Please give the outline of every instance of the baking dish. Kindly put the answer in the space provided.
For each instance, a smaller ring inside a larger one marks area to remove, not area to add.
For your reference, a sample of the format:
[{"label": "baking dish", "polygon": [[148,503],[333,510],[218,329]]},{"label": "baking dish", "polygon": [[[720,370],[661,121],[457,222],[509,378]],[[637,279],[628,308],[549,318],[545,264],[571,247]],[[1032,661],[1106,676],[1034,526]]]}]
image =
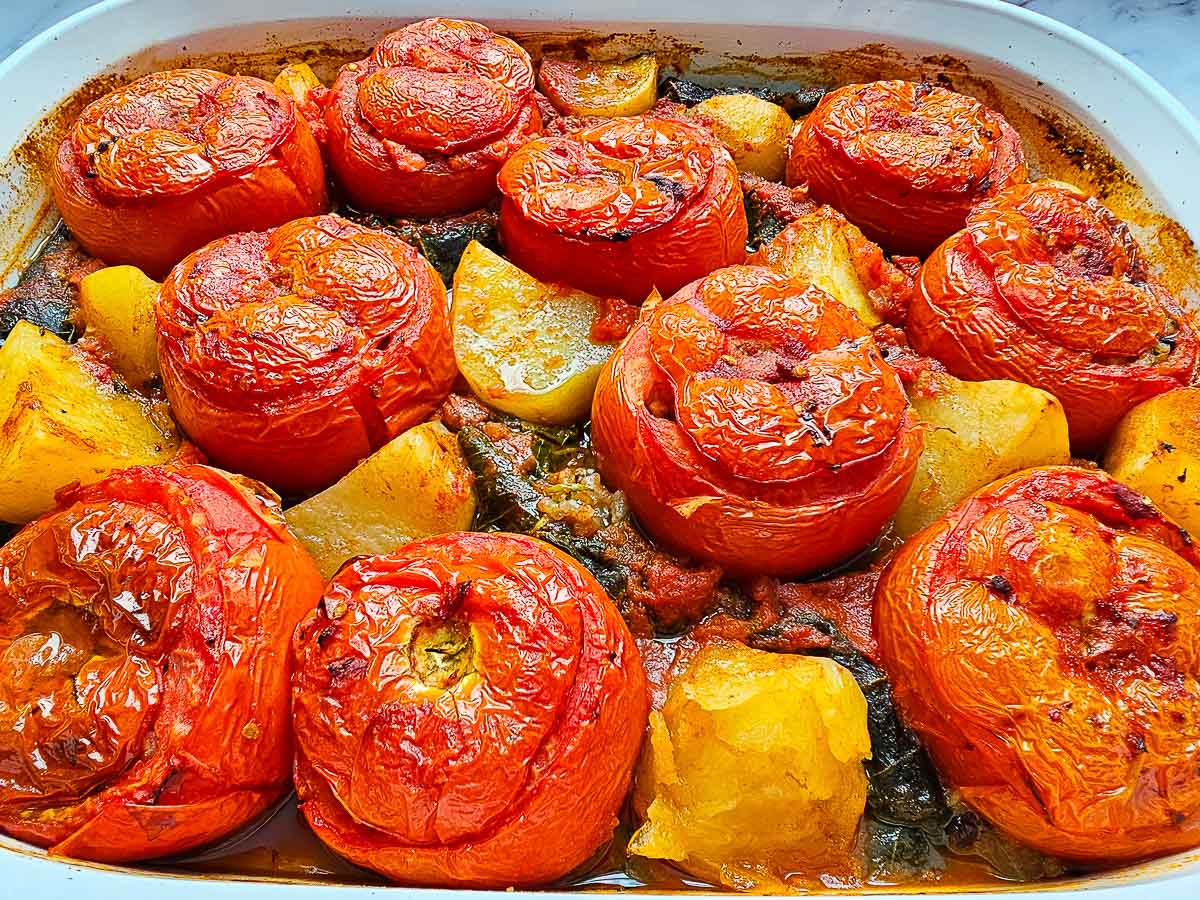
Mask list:
[{"label": "baking dish", "polygon": [[[20,148],[0,172],[0,209],[7,209],[0,261],[17,265],[50,223],[39,149],[52,142],[55,104],[87,82],[109,72],[141,72],[178,59],[264,48],[281,48],[258,61],[277,65],[295,44],[318,41],[334,45],[371,39],[390,23],[435,11],[478,18],[504,30],[556,33],[571,29],[624,35],[616,43],[657,46],[693,74],[804,78],[805,67],[783,56],[819,55],[826,67],[838,66],[844,81],[873,67],[908,67],[1001,85],[1010,101],[1034,113],[1048,109],[1047,128],[1061,149],[1078,150],[1085,170],[1141,229],[1162,265],[1187,265],[1187,233],[1200,233],[1200,189],[1194,173],[1200,160],[1200,127],[1186,111],[1141,72],[1098,44],[1049,21],[1001,3],[960,0],[912,0],[884,5],[810,2],[803,9],[778,11],[762,0],[745,3],[731,25],[729,11],[704,3],[677,15],[652,14],[629,3],[523,10],[500,2],[458,3],[432,10],[418,5],[352,4],[336,18],[316,2],[268,3],[251,10],[226,1],[200,5],[123,0],[100,5],[73,18],[25,46],[0,68],[0,90],[6,113],[0,126],[0,148]],[[0,870],[10,881],[55,897],[82,890],[86,896],[116,896],[143,889],[182,897],[215,890],[228,897],[303,892],[308,896],[379,894],[382,889],[255,883],[227,880],[136,876],[108,869],[49,861],[6,841],[13,850],[0,857]],[[1168,897],[1194,896],[1200,877],[1194,873],[1200,854],[1192,854],[1088,881],[1086,887],[1107,891],[1153,890]],[[1126,168],[1110,168],[1072,122],[1094,135]],[[254,62],[235,57],[231,64],[250,65]]]}]

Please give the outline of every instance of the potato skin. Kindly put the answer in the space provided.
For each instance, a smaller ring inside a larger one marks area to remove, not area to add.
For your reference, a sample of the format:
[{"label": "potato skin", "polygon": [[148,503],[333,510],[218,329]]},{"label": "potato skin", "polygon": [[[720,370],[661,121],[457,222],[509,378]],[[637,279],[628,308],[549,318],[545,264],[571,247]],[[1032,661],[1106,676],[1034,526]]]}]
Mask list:
[{"label": "potato skin", "polygon": [[665,296],[718,267],[744,261],[747,225],[735,164],[726,149],[697,124],[656,116],[638,116],[594,124],[564,135],[548,135],[527,143],[500,170],[499,185],[502,196],[499,227],[507,255],[513,263],[543,281],[564,283],[599,296],[613,296],[640,305],[656,287]]},{"label": "potato skin", "polygon": [[236,232],[269,228],[299,217],[323,213],[329,205],[320,150],[303,116],[298,114],[293,102],[268,82],[199,68],[152,73],[108,94],[87,107],[59,147],[52,173],[53,196],[67,226],[87,251],[110,265],[131,264],[158,280],[188,254],[212,240]]},{"label": "potato skin", "polygon": [[[110,862],[131,861],[178,853],[207,844],[249,823],[289,790],[291,735],[288,704],[288,641],[297,623],[319,600],[323,581],[278,514],[256,495],[256,486],[204,466],[132,468],[61,496],[60,507],[25,528],[0,550],[0,651],[7,662],[0,673],[0,753],[8,762],[0,787],[0,829],[59,855]],[[50,632],[59,635],[59,653],[44,653]],[[25,717],[31,703],[50,713]],[[74,753],[60,750],[70,740]]]},{"label": "potato skin", "polygon": [[1189,539],[1141,496],[1098,470],[1049,467],[1028,470],[987,487],[908,541],[886,570],[876,592],[875,628],[896,701],[909,724],[919,732],[944,778],[970,806],[1014,837],[1050,854],[1077,860],[1112,863],[1171,853],[1200,845],[1200,775],[1196,770],[1195,748],[1200,741],[1200,558]]},{"label": "potato skin", "polygon": [[293,707],[297,741],[295,779],[303,813],[321,840],[352,861],[407,884],[485,887],[534,886],[563,876],[586,861],[613,833],[645,729],[649,702],[644,671],[633,638],[608,595],[585,569],[557,549],[525,535],[459,533],[419,540],[388,556],[365,558],[344,568],[330,584],[320,607],[298,628],[294,644]]},{"label": "potato skin", "polygon": [[390,216],[437,217],[472,211],[487,204],[496,192],[496,174],[501,164],[516,148],[541,130],[541,117],[533,96],[534,74],[528,54],[518,45],[475,22],[433,17],[408,25],[383,37],[368,58],[342,68],[325,102],[326,152],[333,175],[355,206]]},{"label": "potato skin", "polygon": [[733,574],[800,575],[819,571],[866,547],[895,512],[912,479],[922,442],[897,375],[883,360],[870,334],[853,313],[818,289],[760,267],[725,268],[691,284],[643,315],[601,373],[593,406],[593,444],[605,482],[626,493],[632,510],[652,536],[682,553],[717,563]]},{"label": "potato skin", "polygon": [[906,331],[915,349],[942,362],[953,375],[969,380],[1004,379],[1020,381],[1050,392],[1061,401],[1068,419],[1073,454],[1091,455],[1101,452],[1112,428],[1129,409],[1144,399],[1191,382],[1196,370],[1200,345],[1189,319],[1178,303],[1147,271],[1137,245],[1123,223],[1097,201],[1058,184],[1040,183],[1015,186],[971,211],[966,228],[946,241],[921,267]]},{"label": "potato skin", "polygon": [[792,135],[786,178],[789,185],[807,184],[814,198],[840,210],[870,238],[891,251],[924,255],[961,227],[971,207],[1029,176],[1019,135],[1001,115],[973,99],[933,84],[894,80],[844,86],[827,93]]},{"label": "potato skin", "polygon": [[456,375],[443,285],[437,273],[413,248],[392,236],[331,216],[297,220],[270,232],[245,233],[218,240],[185,259],[163,283],[157,308],[158,347],[164,386],[175,416],[193,441],[218,465],[258,478],[285,493],[304,493],[326,488],[394,436],[427,418],[448,394]]}]

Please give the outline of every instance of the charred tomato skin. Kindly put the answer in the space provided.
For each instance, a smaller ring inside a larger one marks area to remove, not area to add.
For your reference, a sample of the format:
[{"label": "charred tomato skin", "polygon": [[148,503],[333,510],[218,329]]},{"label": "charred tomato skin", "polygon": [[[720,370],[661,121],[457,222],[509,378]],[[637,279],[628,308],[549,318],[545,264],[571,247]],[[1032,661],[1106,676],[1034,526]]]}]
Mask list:
[{"label": "charred tomato skin", "polygon": [[294,221],[271,231],[233,235],[209,244],[180,263],[161,286],[157,308],[158,347],[164,386],[174,414],[191,439],[218,465],[255,477],[286,493],[310,492],[326,487],[396,435],[427,418],[447,396],[457,373],[452,352],[444,283],[417,250],[393,236],[329,215]]},{"label": "charred tomato skin", "polygon": [[212,240],[236,232],[269,228],[299,217],[323,213],[329,206],[321,151],[305,119],[289,99],[268,82],[199,68],[152,73],[112,92],[87,107],[60,145],[51,171],[54,199],[69,229],[89,253],[109,264],[131,264],[158,280],[188,254]]},{"label": "charred tomato skin", "polygon": [[535,96],[533,65],[522,47],[474,22],[435,17],[414,23],[384,37],[366,59],[343,67],[325,103],[326,149],[329,165],[343,191],[355,206],[387,215],[407,217],[434,217],[464,213],[484,206],[496,195],[496,174],[512,151],[541,131],[541,117]]},{"label": "charred tomato skin", "polygon": [[593,443],[602,475],[612,487],[624,491],[639,521],[653,537],[678,551],[717,564],[732,574],[800,575],[820,571],[866,547],[894,513],[909,486],[923,442],[898,376],[884,361],[869,332],[857,317],[818,288],[794,281],[763,267],[733,266],[692,283],[644,314],[602,371],[593,404]]},{"label": "charred tomato skin", "polygon": [[1200,558],[1188,537],[1139,495],[1100,471],[1062,466],[1028,470],[985,488],[909,541],[890,564],[875,593],[875,629],[896,700],[906,720],[919,732],[945,780],[979,813],[1016,838],[1052,855],[1089,862],[1130,861],[1200,846],[1200,777],[1195,768],[1195,748],[1200,739],[1200,572]]},{"label": "charred tomato skin", "polygon": [[564,283],[600,296],[613,296],[640,305],[656,287],[664,296],[717,268],[745,261],[747,224],[736,168],[728,151],[700,126],[671,118],[648,115],[607,120],[563,135],[548,135],[530,142],[514,154],[500,171],[500,235],[508,257],[521,268],[542,280]]},{"label": "charred tomato skin", "polygon": [[301,624],[294,641],[293,710],[297,744],[295,780],[303,814],[322,841],[348,859],[403,883],[487,887],[540,885],[565,875],[587,861],[613,834],[647,723],[649,699],[642,663],[631,634],[611,600],[590,574],[564,553],[531,537],[500,533],[455,533],[416,541],[387,556],[364,558],[345,567],[329,584],[322,605]]},{"label": "charred tomato skin", "polygon": [[1079,456],[1099,453],[1119,419],[1141,400],[1190,383],[1195,375],[1200,349],[1191,321],[1176,299],[1148,274],[1138,247],[1125,225],[1098,201],[1051,182],[1017,185],[973,210],[964,229],[944,242],[922,265],[907,322],[907,335],[918,352],[939,359],[955,377],[973,380],[1004,378],[1024,382],[1052,393],[1062,402],[1069,424],[1072,451]]},{"label": "charred tomato skin", "polygon": [[1019,135],[1001,115],[973,99],[937,85],[895,80],[843,86],[825,94],[816,107],[793,132],[787,167],[787,184],[807,184],[813,197],[840,210],[871,239],[891,251],[924,255],[961,227],[972,206],[1029,176]]},{"label": "charred tomato skin", "polygon": [[31,523],[0,551],[0,659],[1,753],[7,761],[0,782],[0,830],[60,855],[109,862],[125,862],[184,852],[226,836],[270,808],[288,790],[292,748],[288,702],[289,640],[293,629],[320,599],[323,580],[278,513],[258,496],[255,484],[204,466],[133,468],[61,495],[58,509]]}]

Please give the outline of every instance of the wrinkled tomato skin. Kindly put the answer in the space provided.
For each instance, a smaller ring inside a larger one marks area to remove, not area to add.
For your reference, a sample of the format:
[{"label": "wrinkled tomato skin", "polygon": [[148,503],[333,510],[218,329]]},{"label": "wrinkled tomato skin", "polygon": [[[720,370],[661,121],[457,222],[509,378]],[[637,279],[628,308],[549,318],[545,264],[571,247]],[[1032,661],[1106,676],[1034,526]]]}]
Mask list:
[{"label": "wrinkled tomato skin", "polygon": [[954,376],[970,380],[1011,379],[1042,388],[1060,399],[1068,420],[1072,452],[1080,456],[1100,453],[1112,429],[1127,411],[1147,398],[1192,382],[1200,353],[1191,321],[1176,299],[1152,279],[1127,228],[1096,200],[1049,182],[1016,186],[971,212],[966,228],[939,247],[922,265],[907,322],[907,335],[918,352],[939,359]]},{"label": "wrinkled tomato skin", "polygon": [[[536,886],[564,876],[586,862],[613,834],[647,723],[649,697],[643,667],[633,639],[610,598],[586,570],[557,549],[527,536],[496,533],[457,533],[416,541],[387,556],[360,559],[334,577],[318,610],[300,625],[294,641],[293,709],[297,743],[295,782],[304,816],[322,841],[351,861],[408,884],[483,887]],[[422,664],[421,649],[430,633],[448,670],[432,672]]]},{"label": "wrinkled tomato skin", "polygon": [[164,387],[177,421],[215,464],[262,480],[286,495],[322,490],[399,433],[429,417],[448,394],[456,376],[443,282],[423,256],[399,239],[331,215],[298,220],[269,232],[235,234],[204,247],[178,265],[162,285],[157,306],[158,347]]},{"label": "wrinkled tomato skin", "polygon": [[1200,845],[1200,780],[1195,756],[1200,737],[1200,558],[1188,537],[1136,493],[1097,470],[1055,467],[1029,470],[989,486],[911,539],[889,565],[875,595],[875,628],[896,701],[910,725],[919,732],[943,776],[970,806],[1014,837],[1045,852],[1070,859],[1110,863],[1168,854]]},{"label": "wrinkled tomato skin", "polygon": [[69,229],[89,253],[111,265],[130,263],[158,280],[189,253],[215,239],[236,232],[270,228],[296,218],[322,213],[330,207],[321,152],[308,124],[289,98],[261,79],[195,69],[156,72],[115,91],[87,107],[60,146],[51,172],[54,199]]},{"label": "wrinkled tomato skin", "polygon": [[[542,119],[535,99],[532,62],[521,47],[476,23],[449,19],[427,19],[385,36],[367,59],[342,67],[325,105],[326,154],[335,179],[354,206],[386,215],[406,217],[436,217],[468,212],[486,205],[496,196],[496,177],[501,165],[516,148],[541,131]],[[371,78],[390,78],[415,95],[416,110],[398,110],[398,104],[370,108],[385,127],[395,129],[413,123],[393,140],[364,114],[363,87]],[[436,110],[432,100],[421,107],[422,83],[428,87],[444,75],[463,75],[467,88],[496,96],[474,97],[455,85],[445,93],[453,110]],[[488,117],[499,101],[511,114],[499,124]],[[401,139],[404,135],[426,146],[415,146]],[[435,120],[440,113],[449,123]]]},{"label": "wrinkled tomato skin", "polygon": [[911,482],[923,442],[897,375],[884,361],[867,330],[853,313],[815,287],[799,284],[764,267],[725,268],[690,285],[644,314],[602,371],[592,407],[593,443],[600,471],[609,485],[624,492],[641,525],[657,540],[689,556],[716,563],[733,575],[801,576],[828,568],[867,546],[896,511]]},{"label": "wrinkled tomato skin", "polygon": [[1029,176],[1019,135],[1001,115],[973,99],[935,85],[896,80],[849,85],[828,92],[792,135],[786,177],[789,185],[807,184],[812,197],[841,211],[871,239],[893,252],[924,255],[961,227],[971,207]]},{"label": "wrinkled tomato skin", "polygon": [[499,174],[501,198],[499,231],[507,255],[516,265],[542,280],[568,284],[597,295],[615,297],[640,305],[656,287],[665,296],[717,268],[746,260],[747,223],[736,168],[728,152],[696,124],[652,116],[611,119],[567,134],[546,136],[528,143],[510,158]]},{"label": "wrinkled tomato skin", "polygon": [[322,579],[310,558],[286,529],[276,505],[267,506],[252,483],[206,466],[128,469],[92,486],[64,491],[57,509],[29,525],[0,551],[0,759],[0,830],[60,855],[109,862],[133,861],[184,852],[230,834],[268,809],[288,790],[292,749],[288,697],[290,634],[321,597]]}]

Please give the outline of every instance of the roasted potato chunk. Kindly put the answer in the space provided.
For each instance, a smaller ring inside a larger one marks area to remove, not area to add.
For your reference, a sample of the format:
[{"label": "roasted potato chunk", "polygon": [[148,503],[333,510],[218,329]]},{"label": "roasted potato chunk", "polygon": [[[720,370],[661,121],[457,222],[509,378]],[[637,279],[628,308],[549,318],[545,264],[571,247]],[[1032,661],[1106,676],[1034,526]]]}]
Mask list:
[{"label": "roasted potato chunk", "polygon": [[1070,457],[1066,418],[1060,402],[1049,393],[1021,383],[1003,380],[967,382],[943,374],[925,373],[910,397],[915,415],[929,426],[912,486],[897,513],[894,524],[896,532],[905,539],[938,518],[969,495],[993,481],[1024,468],[1067,463]]},{"label": "roasted potato chunk", "polygon": [[134,266],[123,265],[100,269],[84,277],[79,284],[80,309],[87,336],[94,336],[110,357],[113,366],[131,386],[140,386],[159,374],[156,341],[155,308],[159,285]]},{"label": "roasted potato chunk", "polygon": [[327,580],[348,560],[356,556],[385,554],[415,539],[436,534],[470,529],[476,506],[472,474],[461,453],[456,437],[438,422],[428,422],[409,429],[377,451],[332,486],[284,513],[292,530],[309,551]]},{"label": "roasted potato chunk", "polygon": [[612,117],[641,115],[656,102],[658,64],[654,55],[643,55],[627,62],[609,63],[546,59],[542,62],[538,74],[538,86],[562,115]]},{"label": "roasted potato chunk", "polygon": [[671,861],[692,874],[713,882],[743,888],[778,889],[786,876],[801,869],[846,869],[866,800],[867,781],[862,761],[870,756],[866,700],[850,673],[829,659],[769,653],[733,644],[708,644],[672,683],[661,711],[651,712],[650,733],[636,776],[635,805],[643,822],[629,843],[630,854]]},{"label": "roasted potato chunk", "polygon": [[278,73],[273,82],[275,87],[298,103],[305,103],[309,93],[314,89],[323,85],[310,67],[304,63],[294,63],[286,66]]},{"label": "roasted potato chunk", "polygon": [[20,321],[0,348],[0,521],[24,523],[53,508],[55,491],[73,482],[89,484],[120,468],[169,462],[180,443],[165,412],[105,384],[93,372],[93,363],[57,336]]},{"label": "roasted potato chunk", "polygon": [[613,350],[613,344],[595,342],[588,336],[601,311],[598,297],[561,285],[542,283],[475,241],[465,251],[453,280],[452,328],[455,355],[459,369],[481,401],[497,409],[536,423],[559,424],[571,423],[588,415],[599,371]]},{"label": "roasted potato chunk", "polygon": [[772,181],[783,181],[787,159],[789,136],[794,123],[786,111],[777,104],[750,94],[719,94],[701,102],[691,109],[694,114],[707,119],[715,135],[729,149],[739,170],[760,176]]},{"label": "roasted potato chunk", "polygon": [[1150,498],[1162,511],[1193,535],[1200,535],[1200,386],[1174,389],[1145,401],[1128,412],[1114,431],[1104,461],[1104,468],[1115,478]]}]

